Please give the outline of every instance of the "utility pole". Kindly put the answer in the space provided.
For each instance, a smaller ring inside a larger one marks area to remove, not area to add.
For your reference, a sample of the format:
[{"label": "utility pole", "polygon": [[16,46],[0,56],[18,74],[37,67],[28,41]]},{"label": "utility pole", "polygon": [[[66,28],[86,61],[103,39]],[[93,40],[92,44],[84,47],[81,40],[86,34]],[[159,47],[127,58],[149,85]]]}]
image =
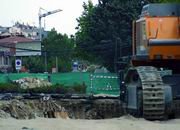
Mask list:
[{"label": "utility pole", "polygon": [[47,51],[45,51],[45,72],[47,72]]},{"label": "utility pole", "polygon": [[118,39],[116,37],[115,44],[115,48],[114,61],[114,71],[117,72],[117,49]]},{"label": "utility pole", "polygon": [[58,73],[58,57],[56,55],[56,73]]},{"label": "utility pole", "polygon": [[119,57],[121,58],[123,56],[122,49],[123,46],[120,38],[118,38],[119,50]]}]

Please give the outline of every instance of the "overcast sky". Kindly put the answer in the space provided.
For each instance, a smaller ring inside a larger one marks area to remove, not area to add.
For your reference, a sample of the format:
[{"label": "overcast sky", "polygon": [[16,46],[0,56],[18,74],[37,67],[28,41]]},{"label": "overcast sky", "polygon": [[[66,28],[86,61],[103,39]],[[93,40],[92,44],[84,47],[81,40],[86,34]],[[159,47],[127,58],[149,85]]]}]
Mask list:
[{"label": "overcast sky", "polygon": [[[32,25],[38,26],[38,16],[39,8],[41,7],[49,11],[58,9],[62,9],[63,11],[46,17],[45,20],[46,30],[50,30],[51,28],[55,28],[58,32],[63,33],[65,33],[69,35],[75,33],[75,28],[77,25],[76,18],[78,18],[81,14],[83,10],[82,6],[83,2],[87,2],[89,0],[0,0],[0,25],[3,26],[12,26],[14,22],[18,21],[26,23],[28,23]],[[93,4],[97,4],[99,0],[92,0]],[[42,20],[42,26],[44,26],[44,20]]]}]

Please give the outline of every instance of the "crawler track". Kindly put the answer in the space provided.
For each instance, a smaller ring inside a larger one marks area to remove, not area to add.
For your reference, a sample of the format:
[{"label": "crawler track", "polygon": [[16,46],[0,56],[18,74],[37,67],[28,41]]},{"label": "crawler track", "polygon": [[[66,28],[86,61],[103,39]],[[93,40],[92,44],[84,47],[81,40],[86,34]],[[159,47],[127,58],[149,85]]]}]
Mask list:
[{"label": "crawler track", "polygon": [[143,66],[141,67],[137,67],[136,69],[139,75],[141,82],[143,93],[142,91],[143,103],[143,115],[145,119],[149,119],[152,120],[157,119],[159,120],[164,119],[165,115],[165,101],[164,94],[163,83],[161,77],[156,68],[155,68],[151,66]]},{"label": "crawler track", "polygon": [[[131,113],[131,114],[139,116],[143,116],[145,119],[152,120],[159,120],[164,119],[165,115],[165,102],[164,89],[164,85],[161,77],[157,69],[151,66],[138,66],[140,67],[136,67],[130,68],[126,76],[126,85],[130,90],[131,88],[130,93],[132,93],[132,89],[133,87],[133,91],[138,91],[136,92],[137,96],[137,110],[129,112]],[[135,96],[127,95],[128,96],[128,100],[132,100],[131,101],[135,100],[130,98],[135,98]],[[129,103],[131,104],[129,108],[128,106],[128,110],[130,110],[133,103]]]}]

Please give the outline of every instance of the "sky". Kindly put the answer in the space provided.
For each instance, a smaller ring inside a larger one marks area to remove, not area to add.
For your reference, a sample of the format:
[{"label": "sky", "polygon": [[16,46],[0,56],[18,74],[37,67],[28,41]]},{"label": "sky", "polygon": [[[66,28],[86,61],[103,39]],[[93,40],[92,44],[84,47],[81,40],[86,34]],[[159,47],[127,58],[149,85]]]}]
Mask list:
[{"label": "sky", "polygon": [[[47,16],[45,19],[45,29],[50,31],[53,27],[54,28],[60,33],[64,34],[65,33],[69,35],[73,34],[76,32],[75,28],[77,25],[76,17],[77,18],[82,14],[83,8],[82,6],[83,2],[87,2],[89,0],[0,0],[0,18],[1,18],[0,22],[0,26],[7,26],[5,27],[11,26],[17,21],[18,21],[25,24],[28,23],[31,25],[39,26],[38,21],[38,17],[39,9],[40,7],[48,11],[59,9],[63,10],[61,12]],[[91,0],[95,6],[98,2],[98,0]],[[44,28],[44,19],[42,19],[42,25]]]}]

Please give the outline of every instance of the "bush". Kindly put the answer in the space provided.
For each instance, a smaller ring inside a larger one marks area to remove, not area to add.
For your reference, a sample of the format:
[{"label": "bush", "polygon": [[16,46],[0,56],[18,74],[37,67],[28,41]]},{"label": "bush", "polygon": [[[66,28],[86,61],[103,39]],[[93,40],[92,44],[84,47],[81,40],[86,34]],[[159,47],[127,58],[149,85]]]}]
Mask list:
[{"label": "bush", "polygon": [[0,93],[13,93],[21,91],[20,90],[20,89],[16,84],[6,83],[0,83]]},{"label": "bush", "polygon": [[81,94],[86,93],[86,87],[84,83],[82,84],[75,84],[71,86],[66,86],[58,84],[52,86],[52,88],[55,88],[55,92],[58,93],[65,94],[69,93],[73,94],[74,93]]},{"label": "bush", "polygon": [[72,86],[65,86],[61,84],[56,84],[51,86],[47,86],[35,88],[25,89],[20,88],[18,85],[10,83],[1,83],[0,86],[0,93],[54,93],[63,94],[72,93],[70,94],[76,93],[81,94],[86,93],[86,87],[84,83],[82,84],[75,84]]},{"label": "bush", "polygon": [[83,82],[82,86],[81,84],[75,84],[72,88],[74,89],[75,93],[80,93],[81,94],[86,93],[86,86]]}]

